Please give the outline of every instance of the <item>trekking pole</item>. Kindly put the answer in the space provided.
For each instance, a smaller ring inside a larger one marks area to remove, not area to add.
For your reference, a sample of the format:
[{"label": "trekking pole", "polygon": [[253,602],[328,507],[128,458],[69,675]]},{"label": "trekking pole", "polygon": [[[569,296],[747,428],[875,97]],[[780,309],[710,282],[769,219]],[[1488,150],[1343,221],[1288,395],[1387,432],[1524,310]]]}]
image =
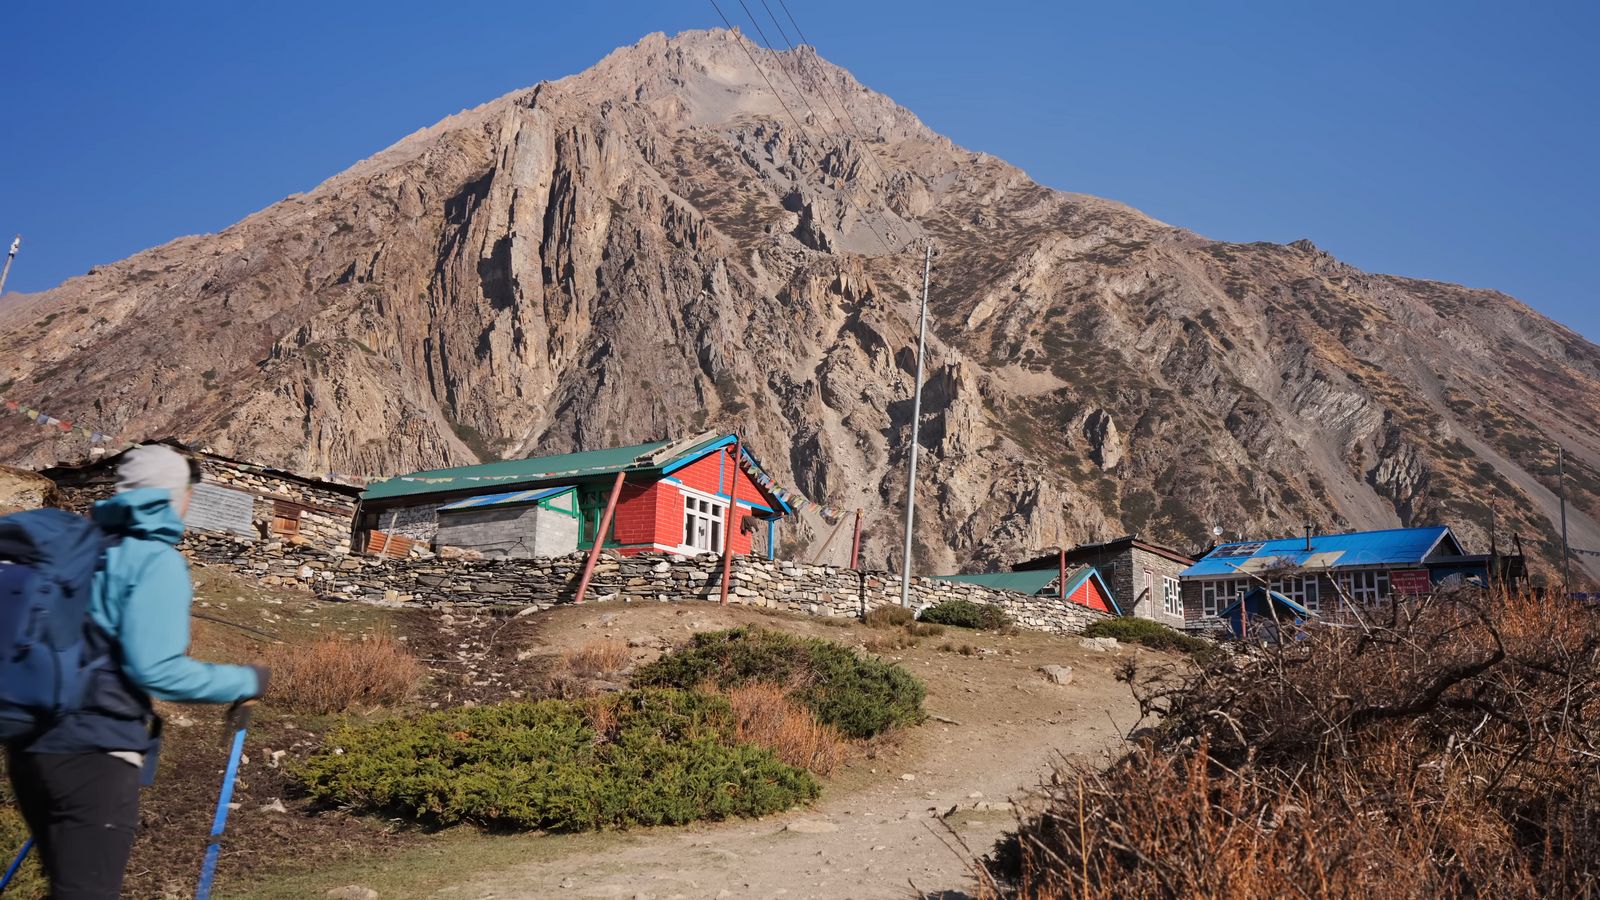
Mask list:
[{"label": "trekking pole", "polygon": [[19,870],[34,845],[34,839],[30,836],[25,842],[5,872],[4,876],[0,878],[0,893],[4,892]]},{"label": "trekking pole", "polygon": [[221,839],[224,832],[238,769],[242,755],[246,732],[246,727],[239,727],[234,734],[229,759],[227,764],[210,834],[211,839],[206,851],[196,893],[196,900],[208,900],[220,851]]}]

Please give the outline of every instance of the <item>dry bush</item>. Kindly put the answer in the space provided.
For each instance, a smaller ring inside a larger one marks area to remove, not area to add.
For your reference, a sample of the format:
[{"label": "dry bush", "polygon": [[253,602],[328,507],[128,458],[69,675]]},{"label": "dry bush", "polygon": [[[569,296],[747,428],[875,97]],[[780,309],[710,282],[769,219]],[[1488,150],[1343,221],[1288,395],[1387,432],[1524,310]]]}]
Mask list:
[{"label": "dry bush", "polygon": [[784,763],[822,775],[828,775],[845,756],[847,741],[837,729],[819,722],[811,711],[793,699],[784,687],[767,682],[750,682],[743,685],[719,691],[729,702],[734,712],[738,740],[766,748]]},{"label": "dry bush", "polygon": [[1124,757],[1105,769],[1063,768],[1044,789],[1046,810],[997,847],[980,873],[988,896],[1035,898],[1181,897],[1592,897],[1600,870],[1600,614],[1561,601],[1465,594],[1352,610],[1348,623],[1312,626],[1298,639],[1184,674],[1124,672],[1145,712],[1160,718]]},{"label": "dry bush", "polygon": [[920,641],[903,630],[885,635],[872,637],[865,640],[862,645],[864,650],[873,653],[888,653],[916,647]]},{"label": "dry bush", "polygon": [[627,669],[631,661],[631,654],[626,642],[613,638],[606,638],[563,653],[562,663],[568,673],[579,678],[599,678],[608,679]]},{"label": "dry bush", "polygon": [[396,706],[411,698],[424,669],[401,643],[386,635],[363,635],[359,640],[328,636],[303,645],[275,645],[267,651],[265,660],[272,672],[267,702],[297,712],[319,714],[339,713],[358,707]]},{"label": "dry bush", "polygon": [[863,619],[864,624],[872,628],[893,629],[908,625],[914,622],[915,618],[912,610],[896,605],[882,605],[874,608],[867,612]]},{"label": "dry bush", "polygon": [[904,626],[904,630],[910,635],[916,637],[935,637],[945,634],[945,627],[941,625],[916,622],[912,622]]}]

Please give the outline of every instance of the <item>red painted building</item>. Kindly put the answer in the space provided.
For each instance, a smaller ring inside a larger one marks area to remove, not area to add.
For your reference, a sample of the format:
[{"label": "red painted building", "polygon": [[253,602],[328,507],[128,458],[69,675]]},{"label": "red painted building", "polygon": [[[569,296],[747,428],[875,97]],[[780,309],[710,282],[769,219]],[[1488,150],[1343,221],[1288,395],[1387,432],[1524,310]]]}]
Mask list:
[{"label": "red painted building", "polygon": [[741,446],[735,457],[736,436],[709,434],[690,439],[414,473],[372,484],[363,495],[358,517],[358,543],[366,533],[396,534],[432,542],[437,534],[441,507],[449,516],[476,515],[482,547],[506,546],[520,538],[516,530],[528,521],[517,510],[548,502],[550,488],[564,485],[576,490],[575,539],[564,552],[591,548],[614,490],[617,502],[603,545],[626,555],[655,551],[689,554],[722,551],[727,529],[732,528],[734,553],[771,552],[777,521],[793,511],[767,478],[753,455]]}]

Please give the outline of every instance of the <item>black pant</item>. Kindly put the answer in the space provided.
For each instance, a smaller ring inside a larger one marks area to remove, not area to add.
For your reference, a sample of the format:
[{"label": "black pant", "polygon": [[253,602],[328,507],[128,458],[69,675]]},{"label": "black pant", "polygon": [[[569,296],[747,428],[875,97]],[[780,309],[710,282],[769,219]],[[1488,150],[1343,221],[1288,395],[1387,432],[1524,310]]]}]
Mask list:
[{"label": "black pant", "polygon": [[53,754],[12,751],[7,764],[19,808],[35,840],[35,848],[50,883],[52,900],[118,900],[138,818],[139,767],[105,753]]}]

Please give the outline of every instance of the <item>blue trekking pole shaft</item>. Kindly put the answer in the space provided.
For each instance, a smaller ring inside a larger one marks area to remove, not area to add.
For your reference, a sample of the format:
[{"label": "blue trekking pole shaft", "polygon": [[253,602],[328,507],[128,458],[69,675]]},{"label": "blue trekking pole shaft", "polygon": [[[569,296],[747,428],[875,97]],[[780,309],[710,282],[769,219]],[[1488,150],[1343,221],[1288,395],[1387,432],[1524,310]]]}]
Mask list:
[{"label": "blue trekking pole shaft", "polygon": [[0,878],[0,892],[4,892],[19,870],[34,844],[34,839],[30,836],[24,843],[2,878]]},{"label": "blue trekking pole shaft", "polygon": [[205,900],[209,897],[232,796],[245,740],[246,729],[240,728],[235,733],[210,834],[211,840],[206,851],[196,893],[196,900]]}]

